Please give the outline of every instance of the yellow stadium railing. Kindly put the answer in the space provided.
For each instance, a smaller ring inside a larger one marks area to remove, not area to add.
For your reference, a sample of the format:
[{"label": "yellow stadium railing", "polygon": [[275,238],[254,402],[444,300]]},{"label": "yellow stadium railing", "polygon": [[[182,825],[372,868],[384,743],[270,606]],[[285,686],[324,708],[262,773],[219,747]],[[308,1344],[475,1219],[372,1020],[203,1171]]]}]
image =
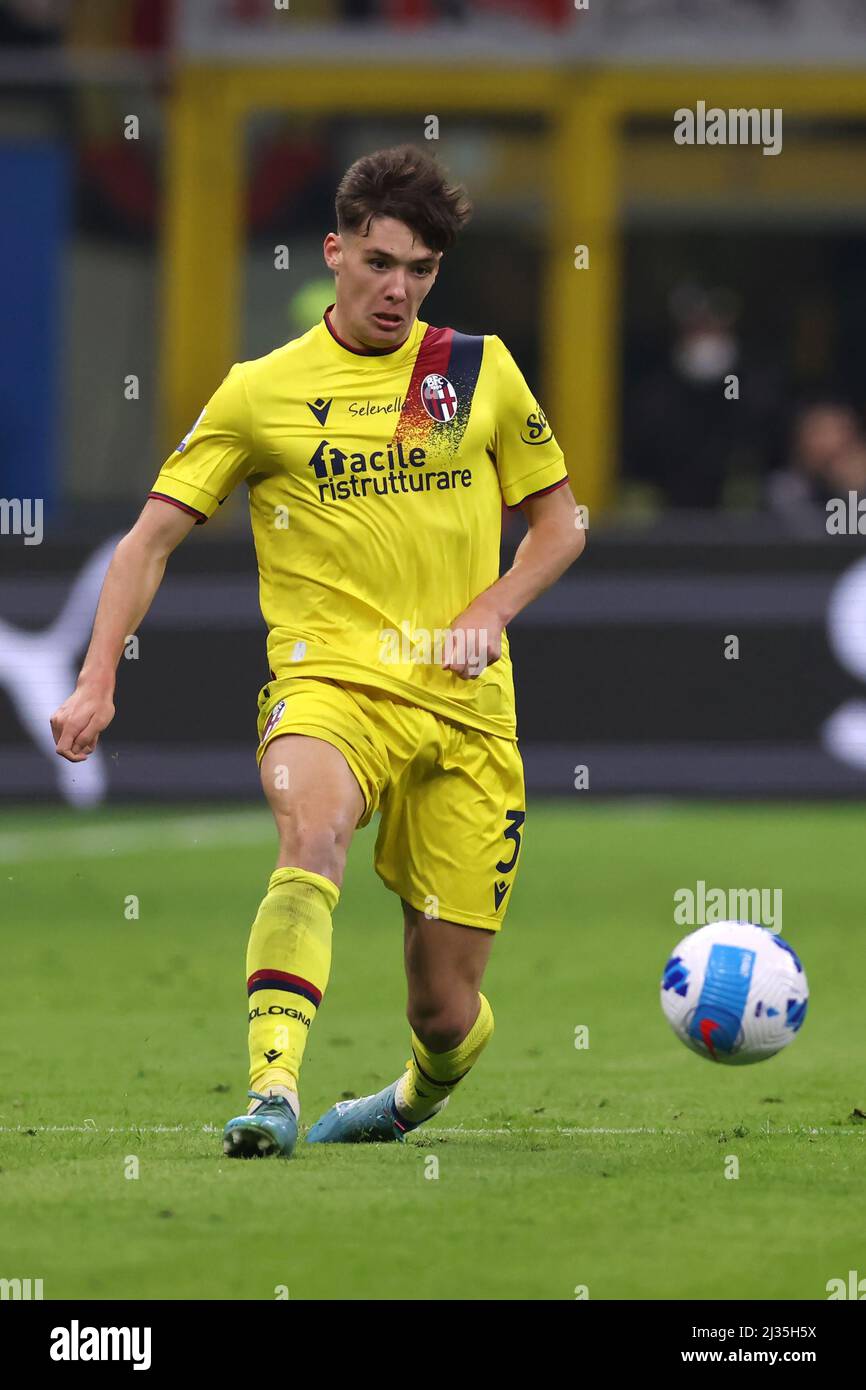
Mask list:
[{"label": "yellow stadium railing", "polygon": [[[866,84],[856,72],[679,69],[614,69],[395,68],[303,66],[189,67],[178,72],[170,101],[164,236],[162,391],[165,452],[181,438],[238,353],[244,227],[242,223],[242,138],[246,119],[262,110],[309,114],[414,112],[496,114],[532,113],[544,117],[551,179],[546,261],[541,395],[565,452],[576,497],[593,512],[603,511],[614,495],[619,421],[621,172],[626,120],[632,116],[669,117],[681,106],[781,107],[787,119],[866,120]],[[575,268],[575,247],[587,246],[589,268]]]}]

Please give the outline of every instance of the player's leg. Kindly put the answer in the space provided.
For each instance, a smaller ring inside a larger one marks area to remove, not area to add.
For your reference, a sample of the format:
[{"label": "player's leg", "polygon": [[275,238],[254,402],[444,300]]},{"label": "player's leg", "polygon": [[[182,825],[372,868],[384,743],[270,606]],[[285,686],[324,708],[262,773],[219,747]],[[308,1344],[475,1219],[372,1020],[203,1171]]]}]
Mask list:
[{"label": "player's leg", "polygon": [[493,1015],[489,1003],[479,989],[496,932],[428,917],[404,901],[404,950],[408,989],[408,1016],[411,1028],[412,1055],[402,1076],[378,1094],[336,1104],[309,1130],[307,1141],[313,1143],[402,1140],[404,1135],[441,1110],[459,1083],[468,1075],[493,1033]]},{"label": "player's leg", "polygon": [[[493,1012],[479,989],[494,937],[505,916],[520,855],[524,814],[523,767],[515,742],[446,724],[425,711],[414,711],[417,721],[398,709],[380,716],[388,725],[392,778],[384,798],[375,859],[377,874],[404,901],[405,949],[413,1052],[404,1074],[378,1094],[336,1104],[309,1130],[308,1142],[356,1142],[360,1140],[396,1140],[437,1111],[474,1065],[493,1032]],[[407,754],[401,736],[407,719],[414,742]]]},{"label": "player's leg", "polygon": [[247,976],[251,1017],[250,1030],[251,1087],[261,1092],[274,1086],[296,1088],[301,1058],[309,1030],[327,984],[331,960],[332,914],[338,901],[349,843],[365,807],[362,792],[341,751],[318,738],[289,734],[271,741],[260,762],[262,787],[275,819],[279,842],[276,866],[250,934],[247,956]]},{"label": "player's leg", "polygon": [[410,787],[402,811],[382,847],[381,870],[393,887],[403,882],[404,945],[412,1055],[393,1095],[400,1118],[414,1126],[436,1113],[472,1070],[494,1032],[492,1007],[480,988],[494,939],[502,925],[517,872],[525,813],[523,766],[516,743],[473,730],[442,725],[437,776]]},{"label": "player's leg", "polygon": [[404,901],[404,954],[408,991],[407,1015],[410,1024],[412,1056],[395,1092],[395,1104],[401,1117],[416,1124],[437,1112],[476,1063],[493,1033],[493,1015],[489,1002],[479,990],[496,933],[492,930],[458,924],[430,916]]},{"label": "player's leg", "polygon": [[[290,1153],[297,1133],[298,1077],[305,1044],[328,980],[331,958],[332,914],[338,901],[349,843],[366,806],[364,794],[342,751],[320,738],[286,733],[269,741],[260,763],[263,791],[274,815],[279,841],[277,864],[251,929],[246,958],[249,1017],[250,1089],[255,1093],[250,1112],[256,1123],[240,1118],[226,1127],[226,1152],[243,1156],[274,1151]],[[287,1103],[294,1113],[294,1124],[285,1109]],[[260,1096],[276,1098],[263,1105]],[[273,1119],[275,1134],[267,1133]]]}]

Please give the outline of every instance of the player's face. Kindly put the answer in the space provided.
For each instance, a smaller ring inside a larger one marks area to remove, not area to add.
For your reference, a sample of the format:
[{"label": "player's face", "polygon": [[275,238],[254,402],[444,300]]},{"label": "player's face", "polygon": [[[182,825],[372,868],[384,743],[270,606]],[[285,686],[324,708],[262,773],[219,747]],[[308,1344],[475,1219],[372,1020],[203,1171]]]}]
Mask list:
[{"label": "player's face", "polygon": [[324,245],[325,261],[336,276],[336,301],[332,320],[337,331],[354,345],[379,348],[397,347],[408,337],[424,299],[434,283],[442,253],[430,250],[405,223],[389,217],[375,217],[365,235],[328,233]]}]

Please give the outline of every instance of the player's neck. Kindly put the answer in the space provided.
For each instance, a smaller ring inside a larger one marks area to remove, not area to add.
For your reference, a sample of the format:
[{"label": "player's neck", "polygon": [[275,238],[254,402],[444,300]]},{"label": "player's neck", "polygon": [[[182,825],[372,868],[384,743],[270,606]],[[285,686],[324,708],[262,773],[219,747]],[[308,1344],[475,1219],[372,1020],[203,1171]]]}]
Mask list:
[{"label": "player's neck", "polygon": [[332,334],[341,345],[363,355],[387,355],[396,351],[405,344],[411,334],[411,329],[405,340],[391,348],[378,348],[367,345],[354,336],[341,317],[338,305],[336,303],[325,311],[325,321]]}]

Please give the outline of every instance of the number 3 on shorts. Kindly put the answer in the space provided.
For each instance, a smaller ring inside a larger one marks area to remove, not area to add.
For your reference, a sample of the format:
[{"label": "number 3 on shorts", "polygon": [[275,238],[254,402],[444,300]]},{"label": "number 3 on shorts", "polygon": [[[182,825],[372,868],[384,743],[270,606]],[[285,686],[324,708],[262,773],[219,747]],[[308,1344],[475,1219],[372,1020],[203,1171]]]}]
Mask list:
[{"label": "number 3 on shorts", "polygon": [[520,851],[522,828],[525,821],[525,811],[507,811],[506,816],[506,827],[504,833],[505,840],[513,842],[513,849],[509,860],[500,860],[496,865],[496,871],[501,874],[508,874],[515,866]]}]

